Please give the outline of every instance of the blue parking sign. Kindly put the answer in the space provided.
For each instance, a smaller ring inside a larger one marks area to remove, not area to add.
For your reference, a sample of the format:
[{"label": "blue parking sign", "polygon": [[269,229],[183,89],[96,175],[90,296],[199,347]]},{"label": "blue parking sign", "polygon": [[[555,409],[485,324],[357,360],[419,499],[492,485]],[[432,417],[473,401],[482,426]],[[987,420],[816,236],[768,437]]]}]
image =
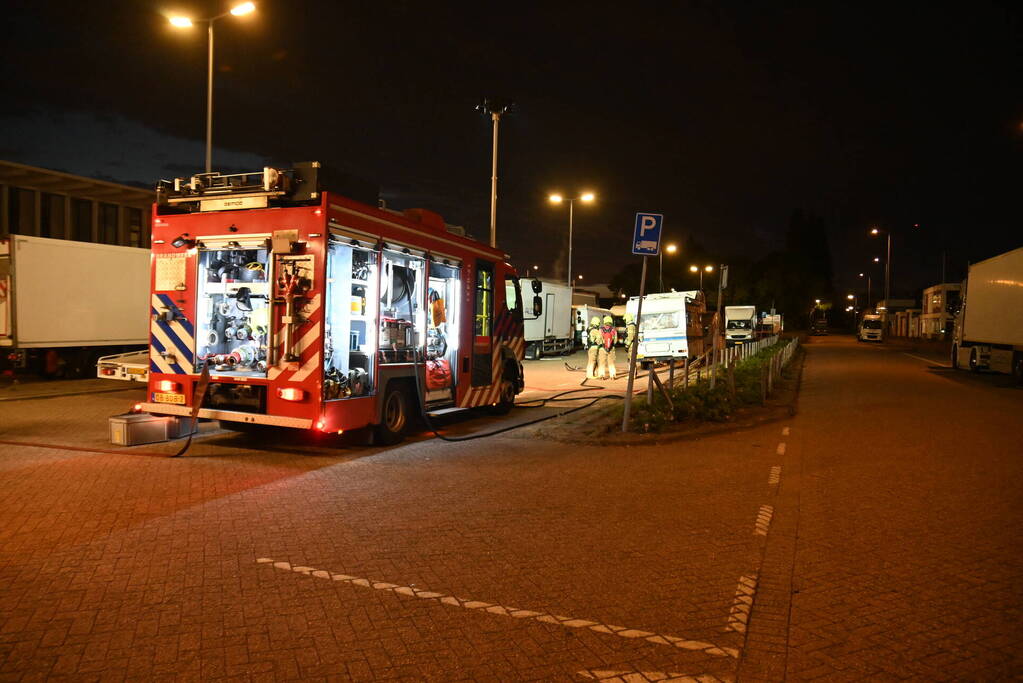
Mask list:
[{"label": "blue parking sign", "polygon": [[638,212],[636,216],[632,249],[632,253],[636,255],[657,255],[659,251],[659,245],[663,218],[662,214]]}]

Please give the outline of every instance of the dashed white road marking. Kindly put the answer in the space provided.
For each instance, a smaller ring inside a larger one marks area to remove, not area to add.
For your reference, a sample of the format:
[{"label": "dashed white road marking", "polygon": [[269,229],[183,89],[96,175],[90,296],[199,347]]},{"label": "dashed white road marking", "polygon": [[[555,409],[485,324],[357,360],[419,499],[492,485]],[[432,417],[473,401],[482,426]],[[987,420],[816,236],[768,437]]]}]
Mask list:
[{"label": "dashed white road marking", "polygon": [[371,580],[304,566],[296,566],[284,561],[276,561],[270,558],[257,558],[256,563],[270,565],[276,569],[302,574],[326,580],[348,583],[363,587],[394,592],[404,596],[433,601],[442,604],[472,610],[479,610],[502,616],[532,620],[572,628],[585,628],[596,632],[627,638],[641,639],[652,643],[666,645],[685,650],[700,651],[708,655],[737,658],[739,653],[736,648],[719,647],[711,643],[606,624],[600,622],[557,615],[542,611],[536,611],[456,597],[409,586]]},{"label": "dashed white road marking", "polygon": [[777,455],[784,455],[786,451],[786,442],[782,442],[778,444],[776,451]]},{"label": "dashed white road marking", "polygon": [[772,466],[769,473],[768,484],[770,485],[779,484],[782,466],[778,465],[779,466]]},{"label": "dashed white road marking", "polygon": [[943,363],[935,360],[922,357],[912,354],[905,352],[901,352],[906,356],[926,362],[930,364],[939,366],[944,367],[951,367],[950,364]]},{"label": "dashed white road marking", "polygon": [[755,534],[766,536],[773,516],[773,507],[768,505],[764,505],[759,508],[755,525]]},{"label": "dashed white road marking", "polygon": [[576,673],[584,678],[612,683],[647,683],[651,681],[665,682],[708,683],[734,680],[730,678],[722,678],[706,675],[691,675],[679,673],[644,671],[583,670]]},{"label": "dashed white road marking", "polygon": [[725,631],[733,631],[744,634],[746,631],[757,585],[757,574],[740,576]]},{"label": "dashed white road marking", "polygon": [[782,429],[782,435],[787,437],[790,433],[790,427],[787,426]]}]

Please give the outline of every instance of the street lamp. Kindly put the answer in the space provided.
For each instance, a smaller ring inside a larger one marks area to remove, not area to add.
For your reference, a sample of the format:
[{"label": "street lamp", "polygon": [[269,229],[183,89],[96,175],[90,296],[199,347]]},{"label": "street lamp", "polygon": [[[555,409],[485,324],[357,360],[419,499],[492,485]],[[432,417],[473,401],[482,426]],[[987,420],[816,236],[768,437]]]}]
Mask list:
[{"label": "street lamp", "polygon": [[694,273],[698,272],[700,276],[699,281],[699,289],[702,290],[703,288],[703,273],[705,272],[709,273],[713,272],[714,268],[712,265],[706,265],[702,267],[702,268],[696,265],[691,265],[689,268],[690,272]]},{"label": "street lamp", "polygon": [[673,243],[667,245],[659,252],[659,274],[660,290],[664,292],[663,269],[663,254],[666,250],[670,254],[676,253],[678,249],[677,245]]},{"label": "street lamp", "polygon": [[560,204],[567,201],[569,205],[569,235],[568,266],[567,281],[570,286],[574,285],[572,277],[573,230],[574,204],[575,201],[580,201],[584,203],[592,203],[595,199],[594,193],[590,192],[586,192],[577,197],[567,198],[558,193],[553,193],[548,196],[549,203]]},{"label": "street lamp", "polygon": [[496,218],[497,182],[498,132],[500,117],[509,111],[513,104],[511,100],[503,98],[484,98],[476,109],[485,115],[489,115],[493,123],[492,130],[492,174],[491,197],[490,234],[490,247],[496,247]]},{"label": "street lamp", "polygon": [[[208,174],[212,172],[212,128],[213,106],[213,70],[214,48],[214,22],[229,15],[238,16],[246,15],[255,11],[255,4],[251,2],[244,2],[235,6],[227,12],[205,19],[197,21],[207,23],[208,29],[207,99],[205,172]],[[174,16],[169,19],[170,24],[176,28],[192,28],[193,22],[189,17],[181,16]]]},{"label": "street lamp", "polygon": [[[885,229],[886,241],[885,280],[885,301],[887,307],[890,297],[890,271],[892,247],[891,240],[891,232]],[[878,236],[882,231],[878,227],[873,227],[870,231],[871,236]],[[877,257],[873,261],[878,262]]]},{"label": "street lamp", "polygon": [[871,277],[868,273],[864,273],[863,272],[859,273],[859,278],[866,278],[867,282],[867,308],[869,311],[871,304]]}]

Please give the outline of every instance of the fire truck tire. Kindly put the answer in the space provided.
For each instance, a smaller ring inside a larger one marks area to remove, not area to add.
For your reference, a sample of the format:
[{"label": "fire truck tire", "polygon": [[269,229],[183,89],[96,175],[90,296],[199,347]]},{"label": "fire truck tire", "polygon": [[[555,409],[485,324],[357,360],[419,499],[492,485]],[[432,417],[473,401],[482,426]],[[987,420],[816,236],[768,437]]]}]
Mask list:
[{"label": "fire truck tire", "polygon": [[401,384],[393,382],[388,385],[384,398],[381,417],[383,421],[374,427],[374,444],[379,445],[391,445],[399,443],[404,439],[409,421],[409,397]]}]

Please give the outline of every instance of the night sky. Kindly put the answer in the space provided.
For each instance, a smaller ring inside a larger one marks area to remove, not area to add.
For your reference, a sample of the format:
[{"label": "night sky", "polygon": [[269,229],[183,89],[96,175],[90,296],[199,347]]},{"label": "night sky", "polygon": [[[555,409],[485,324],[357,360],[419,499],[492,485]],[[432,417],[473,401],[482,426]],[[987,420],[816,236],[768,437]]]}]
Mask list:
[{"label": "night sky", "polygon": [[[600,201],[577,209],[574,270],[590,282],[605,282],[627,262],[634,211],[662,211],[670,239],[694,237],[722,258],[749,261],[780,247],[789,215],[799,207],[827,221],[837,289],[849,288],[881,246],[865,234],[874,223],[894,230],[894,290],[916,290],[938,281],[944,249],[951,279],[960,278],[963,264],[1023,245],[1018,201],[1023,124],[1021,13],[1006,3],[748,3],[714,2],[563,3],[287,2],[267,0],[254,15],[218,21],[214,166],[250,171],[262,164],[316,159],[379,183],[390,207],[430,207],[482,239],[488,238],[491,122],[473,110],[482,95],[501,95],[517,102],[502,124],[497,238],[522,270],[535,263],[552,276],[567,235],[567,209],[549,206],[546,193],[595,191]],[[4,10],[0,158],[140,183],[201,170],[205,103],[205,30],[172,30],[165,17],[175,11],[201,17],[228,9],[229,3],[136,1],[9,3]]]}]

